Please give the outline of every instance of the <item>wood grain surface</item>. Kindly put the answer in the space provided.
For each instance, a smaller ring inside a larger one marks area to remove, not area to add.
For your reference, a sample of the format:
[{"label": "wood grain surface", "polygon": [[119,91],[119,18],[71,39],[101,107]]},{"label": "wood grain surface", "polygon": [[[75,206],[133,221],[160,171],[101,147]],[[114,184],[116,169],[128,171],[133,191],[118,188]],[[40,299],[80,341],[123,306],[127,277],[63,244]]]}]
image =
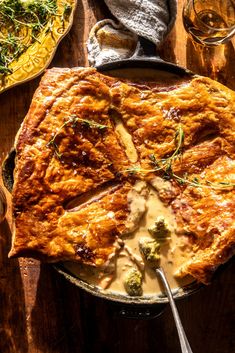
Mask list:
[{"label": "wood grain surface", "polygon": [[[7,255],[10,247],[11,235],[10,196],[7,194],[9,202],[7,219],[0,225],[0,353],[7,353],[110,353],[155,353],[180,353],[177,335],[169,307],[167,307],[162,315],[152,320],[133,320],[124,318],[119,315],[119,309],[102,300],[92,297],[68,282],[49,265],[41,265],[38,261],[21,259],[8,260]],[[211,285],[177,304],[183,323],[194,353],[235,353],[235,261],[230,261],[226,268],[220,271]],[[216,79],[235,90],[235,62],[234,41],[215,50],[198,47],[188,39],[182,25],[182,0],[178,0],[178,15],[176,24],[160,52],[163,58],[189,68],[196,73],[207,75]],[[111,16],[102,0],[79,0],[73,27],[69,34],[60,44],[51,66],[71,67],[87,65],[86,41],[90,29],[97,20]],[[29,107],[32,96],[41,78],[37,78],[23,85],[14,88],[0,95],[0,158],[1,162],[13,144],[15,135]]]}]

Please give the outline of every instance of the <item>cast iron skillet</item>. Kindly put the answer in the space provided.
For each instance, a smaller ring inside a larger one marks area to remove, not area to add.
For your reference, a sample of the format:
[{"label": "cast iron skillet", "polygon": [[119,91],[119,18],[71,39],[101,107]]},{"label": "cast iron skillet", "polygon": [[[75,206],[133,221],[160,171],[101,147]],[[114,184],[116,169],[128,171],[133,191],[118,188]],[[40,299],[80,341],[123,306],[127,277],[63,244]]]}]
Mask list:
[{"label": "cast iron skillet", "polygon": [[[168,301],[167,297],[163,294],[159,294],[151,296],[133,297],[115,293],[108,293],[93,285],[91,285],[78,278],[66,268],[66,262],[55,264],[54,266],[56,270],[72,283],[93,295],[110,301],[115,304],[120,304],[120,314],[130,317],[147,318],[154,317],[161,313]],[[141,72],[144,69],[151,69],[156,71],[156,73],[160,71],[163,72],[176,75],[180,78],[189,78],[193,76],[193,73],[186,69],[175,64],[163,60],[155,55],[155,46],[147,40],[140,38],[140,44],[131,58],[108,63],[96,67],[98,71],[108,74],[118,72],[118,70],[127,69],[134,69]],[[15,150],[12,150],[3,165],[3,177],[4,183],[8,190],[11,191],[14,181],[13,173],[14,169]],[[179,288],[173,291],[175,299],[181,299],[186,297],[198,290],[203,286],[196,282],[194,282],[184,287]]]}]

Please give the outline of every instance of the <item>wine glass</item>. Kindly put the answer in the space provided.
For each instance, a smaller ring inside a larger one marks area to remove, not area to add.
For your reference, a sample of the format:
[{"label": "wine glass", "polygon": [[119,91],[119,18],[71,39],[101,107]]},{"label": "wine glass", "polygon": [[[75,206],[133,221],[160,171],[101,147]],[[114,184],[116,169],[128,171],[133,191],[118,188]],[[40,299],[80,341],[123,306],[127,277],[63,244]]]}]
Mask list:
[{"label": "wine glass", "polygon": [[230,40],[235,33],[235,0],[187,0],[184,5],[183,10],[183,23],[186,30],[193,40],[201,44],[208,46],[214,46],[218,45],[223,44]]}]

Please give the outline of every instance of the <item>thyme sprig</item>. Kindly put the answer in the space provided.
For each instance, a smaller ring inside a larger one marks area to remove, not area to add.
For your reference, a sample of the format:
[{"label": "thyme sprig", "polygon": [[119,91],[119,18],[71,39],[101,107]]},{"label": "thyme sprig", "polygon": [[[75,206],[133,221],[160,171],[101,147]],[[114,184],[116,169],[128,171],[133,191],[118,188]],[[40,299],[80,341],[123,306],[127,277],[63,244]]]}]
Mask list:
[{"label": "thyme sprig", "polygon": [[105,131],[103,130],[107,129],[107,125],[104,125],[91,120],[80,118],[79,117],[75,115],[72,115],[68,117],[68,118],[59,128],[55,134],[53,135],[52,139],[48,142],[47,146],[52,147],[53,147],[55,154],[59,160],[62,156],[62,153],[59,152],[59,148],[56,142],[56,139],[64,128],[66,126],[70,124],[71,124],[71,128],[75,128],[79,122],[82,126],[86,128],[91,128],[97,129],[101,131]]},{"label": "thyme sprig", "polygon": [[175,149],[172,155],[166,158],[164,158],[160,160],[158,160],[154,154],[150,154],[149,156],[153,169],[145,169],[134,166],[134,167],[126,169],[127,173],[134,174],[138,172],[145,173],[149,173],[159,171],[163,171],[166,173],[166,177],[168,174],[172,174],[172,165],[173,161],[180,157],[182,153],[184,141],[184,132],[182,127],[180,123],[175,133],[174,139],[173,141],[175,145]]},{"label": "thyme sprig", "polygon": [[184,141],[184,132],[181,123],[176,131],[174,141],[175,145],[175,149],[173,153],[170,157],[158,160],[154,154],[150,154],[149,158],[153,167],[152,169],[145,169],[137,167],[128,168],[126,171],[130,174],[135,174],[139,172],[142,173],[154,173],[159,171],[163,173],[163,178],[166,180],[173,180],[177,181],[181,186],[186,184],[195,187],[203,187],[221,190],[222,189],[229,189],[235,187],[235,183],[229,182],[216,182],[216,183],[205,180],[205,182],[201,182],[196,176],[190,180],[186,172],[183,176],[176,175],[172,168],[172,164],[174,161],[182,156],[182,153]]},{"label": "thyme sprig", "polygon": [[180,123],[175,133],[174,139],[175,149],[173,153],[170,157],[161,159],[162,160],[157,160],[157,159],[154,154],[150,154],[149,157],[151,161],[151,163],[154,167],[154,171],[163,170],[166,174],[171,174],[172,172],[172,163],[182,155],[183,146],[184,142],[184,132],[181,124]]},{"label": "thyme sprig", "polygon": [[204,183],[200,181],[197,177],[190,179],[189,179],[186,174],[184,177],[181,177],[177,175],[174,173],[172,173],[172,178],[174,179],[181,185],[187,184],[194,187],[201,187],[221,190],[226,189],[234,188],[235,187],[235,183],[229,182],[212,182],[206,179]]}]

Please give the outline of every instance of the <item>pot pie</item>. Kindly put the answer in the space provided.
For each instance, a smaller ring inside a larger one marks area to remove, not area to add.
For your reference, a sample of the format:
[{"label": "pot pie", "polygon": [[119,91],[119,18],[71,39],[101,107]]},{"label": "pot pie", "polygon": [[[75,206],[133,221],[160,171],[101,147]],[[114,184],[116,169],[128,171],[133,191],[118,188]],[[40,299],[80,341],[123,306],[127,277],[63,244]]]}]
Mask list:
[{"label": "pot pie", "polygon": [[143,253],[149,259],[159,260],[176,279],[189,278],[207,284],[216,268],[225,262],[234,254],[235,236],[234,218],[235,212],[235,141],[235,93],[224,86],[206,77],[192,76],[162,84],[149,80],[137,80],[104,75],[91,68],[54,68],[47,71],[34,95],[29,111],[16,138],[16,161],[13,192],[14,233],[10,257],[21,256],[32,257],[49,262],[68,261],[68,269],[80,271],[79,276],[103,288],[117,289],[116,283],[121,280],[123,290],[132,295],[141,295],[147,286],[155,277],[144,261]]}]

